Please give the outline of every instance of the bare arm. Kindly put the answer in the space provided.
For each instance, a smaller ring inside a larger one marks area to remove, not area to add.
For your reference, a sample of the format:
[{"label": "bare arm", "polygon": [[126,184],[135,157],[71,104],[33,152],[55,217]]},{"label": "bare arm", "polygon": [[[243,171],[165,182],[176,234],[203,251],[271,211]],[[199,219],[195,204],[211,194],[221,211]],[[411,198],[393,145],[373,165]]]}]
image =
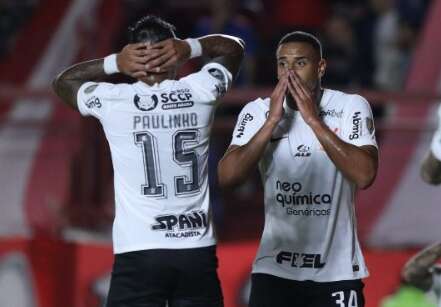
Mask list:
[{"label": "bare arm", "polygon": [[54,92],[61,98],[64,103],[77,110],[77,103],[76,99],[77,93],[82,84],[88,81],[96,81],[106,76],[103,66],[104,59],[98,59],[77,64],[70,67],[62,72],[54,79],[52,84]]},{"label": "bare arm", "polygon": [[430,287],[432,282],[431,277],[429,270],[438,260],[441,256],[441,241],[426,248],[413,257],[407,262],[402,270],[401,274],[404,281],[422,289],[426,290]]},{"label": "bare arm", "polygon": [[287,79],[283,78],[279,82],[274,91],[271,97],[270,108],[270,112],[266,121],[259,131],[254,135],[248,143],[242,146],[233,145],[229,147],[224,156],[219,163],[218,168],[218,177],[220,186],[225,187],[231,186],[242,183],[256,166],[261,158],[263,154],[275,128],[283,115],[283,101],[287,85]]},{"label": "bare arm", "polygon": [[[218,34],[214,34],[198,38],[202,48],[202,55],[208,58],[210,62],[216,62],[221,64],[231,72],[234,78],[238,73],[244,54],[244,42],[239,38],[231,36]],[[177,63],[181,64],[188,60],[190,56],[190,47],[185,40],[177,39],[168,39],[163,41],[156,43],[151,46],[152,52],[146,59],[148,62],[148,71],[157,73],[164,72],[173,68]]]},{"label": "bare arm", "polygon": [[237,76],[244,54],[244,42],[240,39],[236,37],[224,35],[210,35],[199,38],[199,42],[202,44],[203,55],[208,57],[210,60],[210,62],[216,62],[221,64],[229,70],[233,74],[233,79]]},{"label": "bare arm", "polygon": [[320,118],[318,114],[317,105],[311,93],[302,82],[295,72],[291,72],[288,85],[291,93],[296,101],[300,112],[304,120],[311,128],[326,152],[336,166],[348,180],[355,183],[358,188],[364,189],[370,186],[373,182],[376,176],[378,165],[378,154],[377,149],[373,146],[364,146],[358,147],[343,141],[329,129],[329,128]]},{"label": "bare arm", "polygon": [[[68,68],[62,72],[54,79],[52,84],[54,92],[61,98],[63,102],[75,109],[77,109],[77,93],[82,84],[91,81],[102,81],[107,75],[104,70],[104,59],[97,59],[79,63]],[[117,56],[117,62],[119,70],[125,74],[136,78],[146,75],[145,66],[140,62],[145,62],[146,57],[150,51],[146,49],[146,45],[141,43],[137,44],[126,45]]]},{"label": "bare arm", "polygon": [[367,189],[373,182],[377,173],[378,163],[378,152],[376,147],[370,145],[357,147],[357,146],[347,143],[342,140],[334,133],[321,120],[312,122],[310,126],[329,157],[346,178],[353,182],[361,189]]},{"label": "bare arm", "polygon": [[441,184],[441,161],[437,159],[436,158],[430,150],[429,152],[423,161],[421,167],[421,176],[424,181],[430,184],[436,185]]}]

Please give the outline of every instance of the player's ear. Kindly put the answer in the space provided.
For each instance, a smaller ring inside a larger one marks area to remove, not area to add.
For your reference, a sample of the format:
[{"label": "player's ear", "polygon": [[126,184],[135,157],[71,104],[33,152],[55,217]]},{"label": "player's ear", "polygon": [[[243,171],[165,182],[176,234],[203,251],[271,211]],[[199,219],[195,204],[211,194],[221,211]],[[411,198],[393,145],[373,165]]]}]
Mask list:
[{"label": "player's ear", "polygon": [[322,58],[319,62],[318,68],[318,72],[319,78],[322,78],[324,76],[326,68],[326,64],[327,64],[325,59]]}]

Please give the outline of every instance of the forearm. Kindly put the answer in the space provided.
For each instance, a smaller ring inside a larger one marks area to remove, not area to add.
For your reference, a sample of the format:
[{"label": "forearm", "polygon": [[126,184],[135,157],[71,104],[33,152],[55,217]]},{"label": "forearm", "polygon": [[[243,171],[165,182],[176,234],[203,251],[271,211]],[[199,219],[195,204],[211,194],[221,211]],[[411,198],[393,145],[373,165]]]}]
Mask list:
[{"label": "forearm", "polygon": [[430,184],[436,185],[441,184],[441,161],[436,158],[430,150],[425,159],[423,161],[421,168],[421,176],[424,181]]},{"label": "forearm", "polygon": [[262,156],[271,137],[273,131],[277,124],[267,120],[262,127],[247,144],[229,149],[219,163],[218,168],[218,177],[220,186],[225,187],[241,184],[248,177],[252,170],[256,167]]},{"label": "forearm", "polygon": [[76,98],[78,90],[82,84],[88,81],[97,81],[105,78],[106,74],[104,70],[104,59],[97,59],[76,64],[68,68],[59,74],[54,80],[52,85],[55,92],[64,102],[74,108],[77,108]]},{"label": "forearm", "polygon": [[429,268],[433,266],[438,260],[441,256],[441,241],[435,244],[428,247],[413,257],[407,262],[402,271],[402,278],[407,282],[411,283],[418,282],[420,278],[428,274],[429,274]]},{"label": "forearm", "polygon": [[374,180],[376,175],[378,163],[376,150],[372,152],[348,143],[344,142],[321,121],[317,121],[310,125],[326,153],[336,166],[343,174],[347,179],[356,184],[357,188],[364,189],[370,186]]},{"label": "forearm", "polygon": [[222,64],[235,76],[238,71],[244,55],[244,42],[239,38],[232,36],[216,34],[197,38],[202,47],[202,55]]}]

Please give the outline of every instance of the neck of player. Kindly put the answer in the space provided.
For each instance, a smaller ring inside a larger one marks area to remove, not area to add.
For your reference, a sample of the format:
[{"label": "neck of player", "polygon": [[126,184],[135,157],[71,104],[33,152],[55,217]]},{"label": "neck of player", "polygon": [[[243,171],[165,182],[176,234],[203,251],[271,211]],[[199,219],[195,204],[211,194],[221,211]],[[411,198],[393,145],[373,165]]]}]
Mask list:
[{"label": "neck of player", "polygon": [[167,71],[169,72],[159,73],[149,73],[146,77],[142,77],[138,79],[138,80],[143,82],[150,86],[152,86],[156,84],[158,84],[165,80],[175,80],[176,78],[176,73],[171,71]]}]

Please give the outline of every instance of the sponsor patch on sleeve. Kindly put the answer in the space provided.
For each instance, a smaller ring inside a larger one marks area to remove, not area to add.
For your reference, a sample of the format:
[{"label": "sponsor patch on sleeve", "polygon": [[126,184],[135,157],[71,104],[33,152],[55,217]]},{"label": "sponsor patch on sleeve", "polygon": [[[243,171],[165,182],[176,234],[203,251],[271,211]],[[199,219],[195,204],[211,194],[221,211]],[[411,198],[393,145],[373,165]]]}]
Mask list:
[{"label": "sponsor patch on sleeve", "polygon": [[349,138],[350,140],[359,139],[362,135],[362,118],[360,117],[361,113],[362,112],[355,112],[352,117],[352,128],[350,136],[349,134]]},{"label": "sponsor patch on sleeve", "polygon": [[102,106],[101,102],[99,98],[95,96],[92,96],[87,100],[85,104],[87,108],[91,109],[94,108],[98,108],[98,109],[102,107]]},{"label": "sponsor patch on sleeve", "polygon": [[92,84],[85,88],[84,93],[89,94],[93,92],[98,86],[98,84]]},{"label": "sponsor patch on sleeve", "polygon": [[244,134],[244,133],[247,123],[253,121],[254,117],[249,113],[245,113],[244,116],[243,114],[239,120],[239,125],[236,132],[237,132],[236,135],[237,138],[241,138]]}]

